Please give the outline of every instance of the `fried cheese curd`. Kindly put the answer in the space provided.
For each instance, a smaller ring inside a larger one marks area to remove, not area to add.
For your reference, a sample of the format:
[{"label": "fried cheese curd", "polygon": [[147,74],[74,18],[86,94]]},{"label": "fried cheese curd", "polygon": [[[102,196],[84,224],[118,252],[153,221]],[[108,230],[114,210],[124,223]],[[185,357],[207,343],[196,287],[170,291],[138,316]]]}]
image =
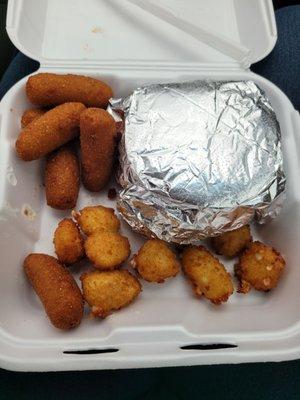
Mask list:
[{"label": "fried cheese curd", "polygon": [[132,266],[137,269],[140,276],[147,281],[151,282],[162,283],[168,278],[176,276],[180,269],[180,264],[175,254],[164,241],[156,239],[150,239],[144,244],[133,258],[131,262]]},{"label": "fried cheese curd", "polygon": [[213,247],[217,254],[226,256],[227,258],[232,258],[238,255],[252,240],[249,224],[238,229],[231,231],[225,233],[219,236],[212,238],[212,243]]},{"label": "fried cheese curd", "polygon": [[126,270],[117,270],[113,271],[94,271],[83,274],[81,278],[83,294],[84,298],[89,305],[93,316],[104,318],[112,312],[121,309],[129,304],[138,296],[142,289],[138,279]]},{"label": "fried cheese curd", "polygon": [[213,304],[220,304],[227,301],[229,297],[233,292],[233,283],[230,275],[216,257],[213,256],[208,250],[201,246],[197,247],[192,246],[184,249],[182,256],[183,269],[186,276],[192,285],[194,291],[197,296],[203,296],[210,300]]},{"label": "fried cheese curd", "polygon": [[104,270],[112,270],[120,266],[123,262],[127,260],[130,254],[130,245],[128,239],[116,232],[106,231],[98,231],[87,237],[84,245],[86,254],[89,259],[94,265],[97,269]]},{"label": "fried cheese curd", "polygon": [[255,242],[251,243],[240,257],[238,264],[235,267],[235,273],[239,280],[240,284],[238,292],[243,293],[247,293],[252,287],[259,291],[268,291],[276,287],[281,276],[285,268],[285,261],[279,252],[270,246],[268,246],[256,240]]},{"label": "fried cheese curd", "polygon": [[75,222],[71,219],[66,218],[60,221],[54,233],[54,237],[53,241],[55,249],[56,254],[58,259],[61,263],[69,265],[74,263],[83,258],[85,254],[84,247],[84,241],[79,229]]},{"label": "fried cheese curd", "polygon": [[115,213],[114,209],[105,207],[100,205],[95,206],[88,206],[84,208],[78,212],[74,211],[72,215],[75,219],[79,225],[82,231],[88,236],[100,230],[104,230],[114,232],[118,232],[120,228],[120,222]]}]

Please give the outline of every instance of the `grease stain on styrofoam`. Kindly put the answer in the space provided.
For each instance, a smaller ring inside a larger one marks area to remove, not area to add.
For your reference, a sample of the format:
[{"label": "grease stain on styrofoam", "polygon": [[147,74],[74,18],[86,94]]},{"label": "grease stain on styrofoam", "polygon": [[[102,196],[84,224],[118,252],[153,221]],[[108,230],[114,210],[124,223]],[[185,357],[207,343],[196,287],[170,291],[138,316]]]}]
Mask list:
[{"label": "grease stain on styrofoam", "polygon": [[22,206],[21,213],[22,216],[30,221],[33,221],[36,217],[37,215],[34,209],[28,204],[25,204]]},{"label": "grease stain on styrofoam", "polygon": [[6,170],[6,178],[7,180],[12,186],[16,186],[17,184],[17,178],[15,174],[12,166],[8,166]]},{"label": "grease stain on styrofoam", "polygon": [[103,31],[103,29],[101,27],[97,26],[93,28],[91,32],[96,34],[104,32]]}]

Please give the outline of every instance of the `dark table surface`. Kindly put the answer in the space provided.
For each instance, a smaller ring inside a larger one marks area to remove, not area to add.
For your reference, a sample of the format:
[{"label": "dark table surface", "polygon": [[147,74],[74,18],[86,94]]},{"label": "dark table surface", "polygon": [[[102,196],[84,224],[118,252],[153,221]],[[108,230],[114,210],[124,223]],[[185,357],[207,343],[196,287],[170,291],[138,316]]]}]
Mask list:
[{"label": "dark table surface", "polygon": [[148,400],[152,399],[159,400],[215,399],[268,400],[300,400],[300,361],[279,363],[269,363],[195,367],[107,371],[66,372],[54,373],[17,373],[0,370],[0,400],[15,399],[38,400],[59,399],[81,399],[122,400],[133,400],[137,399]]}]

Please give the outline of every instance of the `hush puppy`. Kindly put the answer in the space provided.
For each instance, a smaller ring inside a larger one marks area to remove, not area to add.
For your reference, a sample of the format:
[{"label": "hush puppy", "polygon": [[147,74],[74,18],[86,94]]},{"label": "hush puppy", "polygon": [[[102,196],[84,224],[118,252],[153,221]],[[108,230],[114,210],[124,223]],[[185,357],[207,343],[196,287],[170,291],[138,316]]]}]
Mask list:
[{"label": "hush puppy", "polygon": [[285,267],[285,261],[281,255],[273,248],[258,241],[252,242],[240,257],[239,261],[235,268],[235,272],[240,282],[239,293],[247,293],[252,287],[257,290],[262,291],[268,291],[276,287]]},{"label": "hush puppy", "polygon": [[99,205],[97,206],[90,206],[86,207],[78,212],[73,212],[72,214],[75,219],[84,233],[88,236],[100,230],[104,230],[114,232],[118,232],[120,228],[120,222],[115,213],[113,209]]},{"label": "hush puppy", "polygon": [[55,251],[59,261],[64,264],[72,264],[83,258],[85,254],[84,249],[84,241],[82,237],[79,229],[73,220],[66,218],[59,222],[54,234],[54,243]]},{"label": "hush puppy", "polygon": [[79,325],[83,316],[83,298],[80,290],[70,272],[64,267],[53,257],[43,254],[29,254],[25,259],[23,266],[26,274],[33,288],[43,304],[45,311],[53,325],[59,329],[68,329],[73,328]]},{"label": "hush puppy", "polygon": [[89,259],[94,263],[95,267],[101,270],[111,270],[116,268],[128,258],[130,254],[130,245],[128,239],[125,237],[120,235],[119,233],[106,231],[98,231],[87,238],[84,245],[86,254]]},{"label": "hush puppy", "polygon": [[223,234],[217,237],[212,238],[212,244],[217,254],[223,255],[230,258],[234,257],[240,253],[250,243],[252,239],[249,224],[236,230],[230,231]]},{"label": "hush puppy", "polygon": [[141,291],[141,286],[138,280],[126,270],[117,270],[113,271],[107,271],[103,272],[97,271],[86,273],[81,276],[83,295],[85,299],[91,308],[91,313],[96,317],[104,318],[113,311],[119,310],[129,304],[138,296]]},{"label": "hush puppy", "polygon": [[180,269],[180,265],[178,261],[175,253],[169,248],[167,244],[160,240],[155,239],[151,239],[144,244],[133,258],[131,262],[134,268],[136,268],[142,278],[150,282],[154,282],[161,283],[165,281],[165,279],[176,276]]},{"label": "hush puppy", "polygon": [[45,172],[45,188],[47,204],[54,209],[65,210],[75,208],[78,196],[80,183],[80,176],[79,163],[75,153],[70,146],[64,146],[53,153],[47,158]]},{"label": "hush puppy", "polygon": [[195,293],[198,296],[203,296],[210,300],[213,304],[219,304],[227,301],[229,297],[233,292],[233,286],[231,277],[222,264],[207,250],[201,246],[199,247],[189,247],[184,250],[182,256],[183,269],[186,276],[192,285]]},{"label": "hush puppy", "polygon": [[80,121],[80,141],[81,151],[82,173],[82,178],[84,186],[89,190],[93,192],[99,191],[105,187],[111,176],[114,159],[116,128],[115,122],[112,116],[104,110],[97,108],[88,108],[81,114]]},{"label": "hush puppy", "polygon": [[56,107],[36,119],[24,128],[22,130],[16,142],[16,150],[19,157],[25,161],[31,161],[41,158],[79,135],[79,120],[81,112],[86,108],[82,103],[74,103],[66,103]]},{"label": "hush puppy", "polygon": [[93,107],[106,108],[109,100],[113,95],[112,89],[105,83],[99,80],[89,77],[78,75],[68,74],[64,75],[49,73],[39,73],[29,77],[29,78],[26,84],[26,93],[29,100],[34,104],[41,107],[48,106],[54,106],[69,102],[79,102],[84,104],[88,107]]}]

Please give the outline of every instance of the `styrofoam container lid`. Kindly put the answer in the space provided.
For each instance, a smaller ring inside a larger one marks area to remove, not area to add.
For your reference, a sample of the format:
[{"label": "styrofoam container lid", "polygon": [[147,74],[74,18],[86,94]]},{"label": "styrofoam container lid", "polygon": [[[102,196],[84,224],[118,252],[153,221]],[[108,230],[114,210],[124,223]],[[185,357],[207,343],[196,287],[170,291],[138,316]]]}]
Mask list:
[{"label": "styrofoam container lid", "polygon": [[[139,66],[190,65],[194,67],[212,64],[226,65],[230,67],[241,65],[229,55],[216,49],[219,47],[206,44],[170,24],[142,9],[128,0],[96,0],[85,2],[81,0],[52,0],[45,5],[45,0],[10,0],[8,5],[7,24],[7,31],[15,46],[32,58],[40,61],[42,65],[75,63],[84,66],[90,64],[99,66],[103,65],[135,67]],[[276,25],[271,0],[186,0],[162,0],[157,4],[172,14],[213,35],[250,51],[249,56],[242,64],[244,68],[265,57],[274,46],[277,38]]]},{"label": "styrofoam container lid", "polygon": [[[278,249],[286,259],[288,269],[276,291],[265,294],[253,291],[246,296],[235,293],[222,308],[215,309],[206,301],[198,301],[182,274],[164,284],[164,288],[143,281],[143,291],[137,302],[100,322],[86,318],[78,329],[67,332],[60,332],[48,323],[39,300],[25,278],[21,266],[26,255],[31,251],[55,255],[51,238],[59,219],[70,214],[52,210],[46,205],[43,187],[43,165],[39,160],[26,165],[16,155],[14,146],[20,127],[21,114],[31,106],[26,96],[25,87],[28,78],[24,77],[7,92],[0,104],[0,221],[0,251],[5,264],[0,273],[0,291],[5,302],[0,317],[0,366],[16,370],[35,371],[129,368],[290,360],[300,356],[299,288],[300,270],[297,266],[300,255],[299,239],[300,215],[300,183],[299,178],[300,118],[287,98],[274,84],[244,68],[268,54],[276,42],[276,30],[271,0],[8,0],[7,30],[15,45],[23,52],[41,62],[41,71],[82,73],[103,80],[112,86],[116,96],[126,96],[138,86],[158,82],[182,81],[198,79],[252,80],[266,92],[276,112],[282,131],[282,146],[285,157],[285,170],[288,178],[286,203],[281,215],[270,224],[252,227],[253,237]],[[168,23],[142,10],[140,4],[150,4],[167,9],[173,16],[209,33],[212,38],[219,35],[222,43],[230,42],[236,47],[250,49],[248,63],[240,63],[223,51],[218,51],[215,43],[205,44]],[[76,209],[99,203],[114,208],[114,203],[107,198],[107,192],[92,194],[81,187]],[[130,241],[133,255],[137,252],[144,240],[121,221],[121,231]],[[72,270],[76,279],[91,267],[88,263]],[[228,271],[233,274],[235,262],[221,258]]]}]

